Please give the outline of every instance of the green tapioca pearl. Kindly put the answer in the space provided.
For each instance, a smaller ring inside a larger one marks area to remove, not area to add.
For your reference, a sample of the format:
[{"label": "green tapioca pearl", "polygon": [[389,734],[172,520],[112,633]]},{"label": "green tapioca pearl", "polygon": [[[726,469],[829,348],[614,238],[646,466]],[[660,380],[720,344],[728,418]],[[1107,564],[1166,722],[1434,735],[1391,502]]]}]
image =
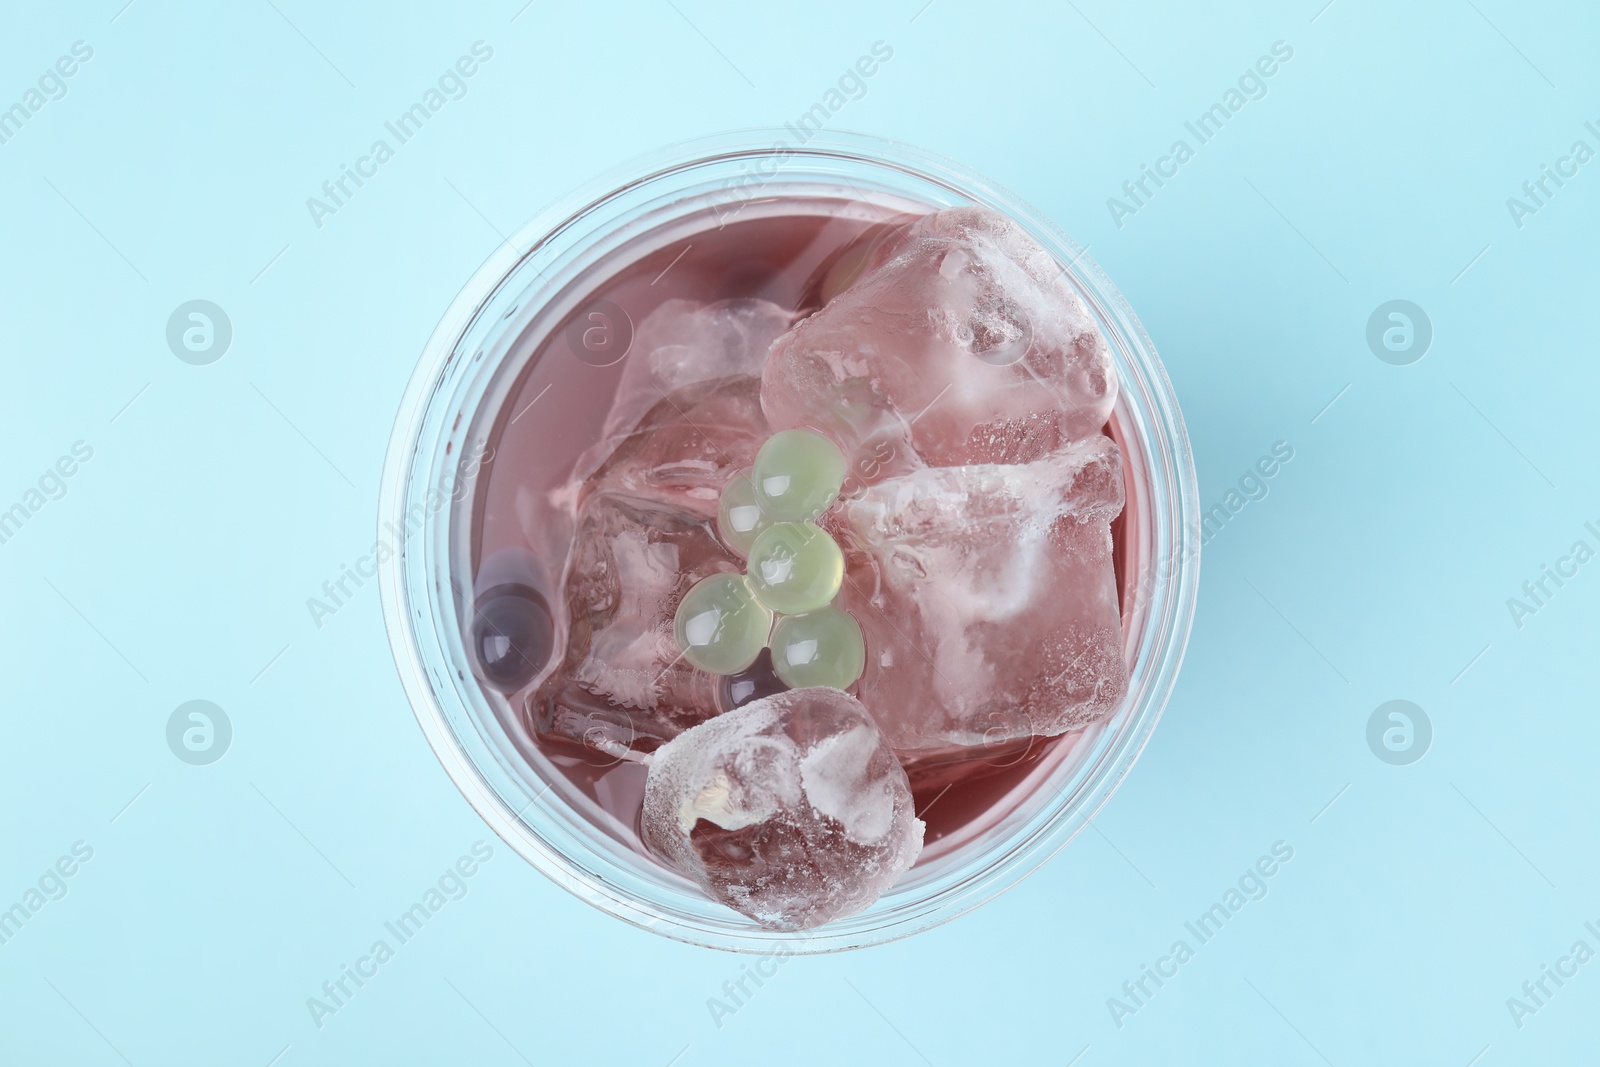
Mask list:
[{"label": "green tapioca pearl", "polygon": [[756,498],[766,514],[776,521],[797,522],[818,518],[837,498],[848,471],[846,459],[837,446],[820,434],[809,430],[793,429],[776,433],[762,445],[751,468]]},{"label": "green tapioca pearl", "polygon": [[842,552],[831,536],[810,523],[778,522],[757,535],[749,554],[747,576],[757,598],[771,610],[787,614],[800,614],[824,607],[831,601],[841,586],[844,568]]},{"label": "green tapioca pearl", "polygon": [[755,538],[771,524],[772,520],[762,509],[757,499],[750,470],[746,469],[735,474],[723,491],[719,502],[718,529],[725,543],[741,555],[748,556]]},{"label": "green tapioca pearl", "polygon": [[865,646],[861,628],[851,615],[830,606],[800,615],[785,615],[778,618],[769,641],[775,673],[788,687],[828,686],[845,690],[860,677],[865,665]]},{"label": "green tapioca pearl", "polygon": [[717,674],[734,674],[750,666],[764,647],[772,626],[772,612],[757,599],[744,575],[718,574],[701,580],[686,593],[678,608],[674,622],[676,641],[685,658],[696,667]]}]

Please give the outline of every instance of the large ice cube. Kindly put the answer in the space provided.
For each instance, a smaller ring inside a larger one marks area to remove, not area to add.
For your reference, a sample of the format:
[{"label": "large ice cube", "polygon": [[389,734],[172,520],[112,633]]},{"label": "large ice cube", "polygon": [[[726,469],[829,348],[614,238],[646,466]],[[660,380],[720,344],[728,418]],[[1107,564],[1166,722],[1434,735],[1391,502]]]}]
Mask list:
[{"label": "large ice cube", "polygon": [[860,702],[837,689],[818,687],[793,690],[749,703],[686,731],[654,753],[646,786],[641,822],[644,843],[662,860],[700,885],[711,897],[771,929],[805,929],[866,909],[914,862],[922,846],[924,824],[915,817],[907,776]]},{"label": "large ice cube", "polygon": [[719,679],[693,667],[680,655],[672,625],[679,601],[695,582],[714,573],[741,571],[743,564],[718,542],[712,520],[669,505],[619,493],[603,491],[590,496],[579,511],[574,546],[563,583],[566,648],[561,664],[528,700],[528,711],[536,734],[546,740],[566,742],[616,758],[649,751],[716,712]]},{"label": "large ice cube", "polygon": [[835,438],[866,480],[898,471],[867,458],[866,451],[910,452],[931,466],[1031,461],[1101,430],[1114,404],[1118,383],[1105,342],[1056,261],[1012,220],[981,208],[958,208],[930,214],[913,226],[903,247],[773,344],[763,375],[762,404],[773,429],[812,427]]},{"label": "large ice cube", "polygon": [[752,464],[756,451],[771,433],[761,410],[758,378],[743,376],[700,381],[659,398],[632,432],[603,440],[580,459],[570,488],[562,492],[577,499],[593,491],[622,492],[701,516],[714,516],[722,491],[735,472]]},{"label": "large ice cube", "polygon": [[743,563],[717,538],[715,517],[721,492],[735,472],[749,465],[769,432],[760,408],[758,378],[741,376],[700,380],[661,397],[631,432],[601,441],[581,457],[572,479],[552,497],[573,514],[573,540],[557,601],[566,645],[559,665],[527,702],[529,716],[538,737],[580,745],[614,758],[646,752],[716,712],[719,681],[682,659],[673,634],[673,618],[682,595],[698,580],[713,573],[742,571]]},{"label": "large ice cube", "polygon": [[1099,434],[1044,460],[1026,464],[929,468],[872,485],[828,519],[848,548],[844,603],[862,625],[867,641],[867,666],[856,690],[903,761],[911,762],[982,756],[1015,741],[1061,734],[1109,715],[1125,692],[1126,680],[1109,523],[1122,509],[1124,497],[1120,453],[1112,440]]},{"label": "large ice cube", "polygon": [[601,437],[607,438],[632,430],[642,417],[665,396],[701,382],[728,377],[760,377],[771,342],[790,328],[793,313],[769,301],[752,298],[722,300],[709,304],[677,298],[665,301],[639,323]]}]

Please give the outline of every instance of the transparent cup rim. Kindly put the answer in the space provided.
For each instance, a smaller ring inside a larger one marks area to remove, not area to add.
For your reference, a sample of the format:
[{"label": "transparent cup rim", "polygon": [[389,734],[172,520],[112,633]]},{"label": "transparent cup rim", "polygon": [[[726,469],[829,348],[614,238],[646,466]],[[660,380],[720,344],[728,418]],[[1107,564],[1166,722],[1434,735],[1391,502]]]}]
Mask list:
[{"label": "transparent cup rim", "polygon": [[1120,724],[1113,738],[1108,726],[1078,788],[1029,818],[1027,826],[977,870],[943,882],[929,898],[885,916],[841,920],[815,930],[785,933],[698,918],[589,870],[532,828],[495,787],[484,753],[468,751],[474,738],[456,727],[464,699],[436,653],[437,627],[429,628],[440,589],[428,570],[435,527],[426,527],[418,545],[403,535],[396,550],[380,558],[378,576],[388,641],[418,725],[454,784],[495,833],[556,883],[598,909],[644,929],[706,947],[758,954],[808,954],[846,950],[898,939],[953,919],[1003,893],[1043,865],[1091,821],[1122,781],[1148,741],[1171,695],[1193,621],[1199,576],[1199,504],[1192,455],[1176,397],[1153,344],[1119,291],[1077,243],[1020,197],[970,169],[924,150],[871,135],[838,131],[817,133],[796,147],[788,129],[754,128],[685,141],[644,154],[605,172],[543,209],[491,253],[452,300],[427,342],[402,398],[385,458],[378,510],[379,539],[405,528],[407,511],[427,486],[415,476],[431,444],[424,436],[434,404],[452,370],[460,374],[461,343],[525,263],[557,246],[575,225],[632,192],[712,163],[730,160],[832,159],[911,174],[1019,220],[1056,257],[1123,358],[1123,394],[1150,434],[1144,445],[1156,513],[1146,634],[1125,704],[1110,721]]}]

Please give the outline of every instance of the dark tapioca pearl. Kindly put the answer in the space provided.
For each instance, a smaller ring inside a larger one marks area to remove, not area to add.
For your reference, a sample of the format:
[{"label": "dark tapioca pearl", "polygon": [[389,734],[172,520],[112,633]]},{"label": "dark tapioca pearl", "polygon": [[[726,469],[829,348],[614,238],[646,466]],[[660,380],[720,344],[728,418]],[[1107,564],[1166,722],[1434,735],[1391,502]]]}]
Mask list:
[{"label": "dark tapioca pearl", "polygon": [[764,648],[754,662],[745,671],[722,677],[722,702],[724,707],[730,710],[759,699],[786,691],[788,687],[778,677],[773,667],[770,651]]},{"label": "dark tapioca pearl", "polygon": [[503,692],[514,692],[528,683],[548,662],[553,648],[554,626],[551,611],[544,597],[531,587],[521,584],[506,584],[491,588],[482,594],[475,609],[471,630],[473,651],[484,679],[489,685]]}]

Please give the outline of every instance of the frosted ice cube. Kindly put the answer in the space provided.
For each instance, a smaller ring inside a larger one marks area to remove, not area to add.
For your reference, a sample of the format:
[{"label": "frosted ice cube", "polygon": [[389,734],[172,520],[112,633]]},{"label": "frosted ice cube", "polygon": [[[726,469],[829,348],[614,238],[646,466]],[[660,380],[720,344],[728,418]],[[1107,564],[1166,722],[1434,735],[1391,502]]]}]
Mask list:
[{"label": "frosted ice cube", "polygon": [[788,330],[794,315],[771,301],[751,298],[723,300],[708,304],[678,298],[666,300],[638,324],[602,435],[603,439],[632,430],[642,417],[665,396],[698,383],[725,377],[760,376],[771,341]]},{"label": "frosted ice cube", "polygon": [[527,706],[533,728],[540,739],[565,742],[615,758],[651,750],[716,712],[719,679],[695,668],[681,657],[672,626],[679,601],[692,585],[710,574],[741,571],[743,564],[718,542],[711,519],[664,504],[613,492],[591,494],[580,511],[563,587],[566,646],[561,664],[529,699]]},{"label": "frosted ice cube", "polygon": [[700,516],[715,517],[722,491],[736,472],[749,466],[770,431],[760,407],[758,378],[746,376],[708,380],[693,384],[659,399],[630,434],[604,440],[579,459],[573,480],[563,494],[576,500],[593,491],[621,492]]},{"label": "frosted ice cube", "polygon": [[1047,459],[1025,464],[929,468],[879,483],[843,505],[828,523],[848,546],[843,599],[866,633],[868,664],[856,690],[903,762],[934,761],[980,756],[1012,741],[1057,735],[1110,715],[1126,690],[1126,676],[1109,523],[1123,508],[1121,454],[1112,440],[1099,434]]},{"label": "frosted ice cube", "polygon": [[655,753],[646,784],[641,823],[644,843],[666,863],[696,882],[714,899],[772,929],[806,929],[866,909],[914,862],[922,846],[924,824],[915,817],[907,776],[861,703],[838,689],[819,687],[792,690],[751,702],[682,733]]},{"label": "frosted ice cube", "polygon": [[1114,404],[1118,383],[1105,341],[1053,258],[1010,219],[980,208],[957,208],[928,215],[913,226],[904,245],[773,344],[763,373],[762,404],[773,429],[810,427],[831,435],[859,465],[865,444],[888,441],[895,452],[909,452],[933,466],[1031,461],[1101,430]]}]

